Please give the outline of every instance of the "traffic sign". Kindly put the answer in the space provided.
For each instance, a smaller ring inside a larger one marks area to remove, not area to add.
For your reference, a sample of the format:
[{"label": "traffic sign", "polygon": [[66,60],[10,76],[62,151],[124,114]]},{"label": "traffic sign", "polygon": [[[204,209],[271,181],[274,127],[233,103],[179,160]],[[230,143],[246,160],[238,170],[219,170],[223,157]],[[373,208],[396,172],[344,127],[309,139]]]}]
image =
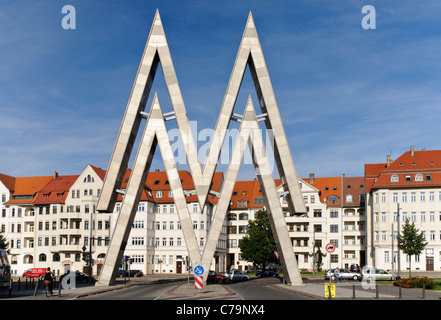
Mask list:
[{"label": "traffic sign", "polygon": [[200,276],[196,276],[195,279],[195,289],[201,289],[203,288],[203,284],[202,277]]},{"label": "traffic sign", "polygon": [[331,253],[335,251],[335,245],[332,243],[328,243],[326,246],[326,251],[329,253]]},{"label": "traffic sign", "polygon": [[335,283],[325,283],[325,297],[330,298],[336,297],[335,296],[336,293],[335,288]]},{"label": "traffic sign", "polygon": [[199,275],[197,276],[203,275],[204,271],[204,268],[201,266],[196,266],[194,270],[195,275]]}]

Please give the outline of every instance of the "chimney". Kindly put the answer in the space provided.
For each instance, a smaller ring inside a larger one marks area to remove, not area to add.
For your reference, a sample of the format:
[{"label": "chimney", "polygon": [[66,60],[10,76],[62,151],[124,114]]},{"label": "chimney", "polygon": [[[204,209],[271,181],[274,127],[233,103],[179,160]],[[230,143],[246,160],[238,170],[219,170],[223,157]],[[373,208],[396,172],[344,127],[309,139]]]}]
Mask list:
[{"label": "chimney", "polygon": [[414,156],[415,154],[414,150],[414,146],[411,146],[411,148],[410,152],[411,156]]},{"label": "chimney", "polygon": [[391,161],[390,155],[387,155],[387,161],[386,166],[388,167],[393,161],[392,159]]},{"label": "chimney", "polygon": [[314,184],[315,180],[315,176],[314,173],[310,173],[309,176],[310,184]]},{"label": "chimney", "polygon": [[57,179],[58,178],[58,174],[55,170],[53,174],[53,179]]}]

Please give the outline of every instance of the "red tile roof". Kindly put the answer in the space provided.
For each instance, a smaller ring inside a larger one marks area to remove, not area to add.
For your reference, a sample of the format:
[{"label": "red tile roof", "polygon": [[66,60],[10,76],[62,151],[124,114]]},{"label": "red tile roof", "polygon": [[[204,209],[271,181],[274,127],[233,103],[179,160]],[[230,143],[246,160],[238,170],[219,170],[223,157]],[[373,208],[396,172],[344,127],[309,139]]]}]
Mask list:
[{"label": "red tile roof", "polygon": [[[368,192],[373,188],[393,188],[426,187],[441,186],[441,150],[431,150],[415,151],[411,150],[404,153],[394,161],[392,161],[388,167],[386,164],[369,165],[365,165],[366,192]],[[417,174],[421,174],[422,180],[417,182],[415,178]],[[395,181],[391,181],[392,176],[395,176]],[[407,175],[411,179],[405,179]]]},{"label": "red tile roof", "polygon": [[60,203],[64,203],[67,196],[70,188],[80,175],[68,175],[66,176],[59,176],[48,183],[39,193],[34,202],[34,204],[45,204]]},{"label": "red tile roof", "polygon": [[13,190],[14,192],[15,183],[15,179],[17,178],[3,174],[0,174],[0,181],[4,184],[6,188],[12,192]]}]

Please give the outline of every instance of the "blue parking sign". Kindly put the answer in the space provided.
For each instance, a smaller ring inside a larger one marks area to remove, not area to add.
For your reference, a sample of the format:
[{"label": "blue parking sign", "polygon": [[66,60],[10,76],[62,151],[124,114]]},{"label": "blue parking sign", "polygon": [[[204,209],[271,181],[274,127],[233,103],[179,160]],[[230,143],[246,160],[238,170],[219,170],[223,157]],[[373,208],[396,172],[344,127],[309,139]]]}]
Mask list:
[{"label": "blue parking sign", "polygon": [[204,272],[204,268],[201,266],[196,266],[194,270],[194,273],[199,276],[200,274],[201,276]]}]

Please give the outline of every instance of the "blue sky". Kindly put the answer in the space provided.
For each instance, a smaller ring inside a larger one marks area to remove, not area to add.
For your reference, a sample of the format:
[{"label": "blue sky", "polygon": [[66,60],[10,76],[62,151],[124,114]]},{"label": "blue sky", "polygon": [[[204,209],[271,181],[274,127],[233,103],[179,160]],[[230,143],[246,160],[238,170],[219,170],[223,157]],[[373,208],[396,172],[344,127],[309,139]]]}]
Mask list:
[{"label": "blue sky", "polygon": [[[394,159],[413,146],[417,149],[440,149],[441,121],[441,3],[437,0],[418,1],[340,0],[311,0],[289,1],[272,0],[138,1],[71,0],[59,1],[0,1],[0,172],[15,176],[51,175],[54,170],[62,174],[79,174],[89,163],[106,170],[156,9],[160,12],[189,119],[198,123],[198,128],[214,128],[249,12],[253,15],[298,175],[303,178],[314,172],[317,176],[363,175],[364,164],[385,162],[387,153]],[[240,114],[250,93],[257,107],[256,95],[247,71],[235,110]],[[364,16],[360,11],[364,5],[373,5],[376,10],[376,30],[364,30],[360,24]],[[76,30],[64,30],[61,25],[63,5],[73,5],[76,10]],[[170,108],[162,75],[158,73],[151,96],[157,90],[164,109]],[[240,179],[250,179],[250,165],[241,169]],[[158,149],[152,169],[162,168]]]}]

